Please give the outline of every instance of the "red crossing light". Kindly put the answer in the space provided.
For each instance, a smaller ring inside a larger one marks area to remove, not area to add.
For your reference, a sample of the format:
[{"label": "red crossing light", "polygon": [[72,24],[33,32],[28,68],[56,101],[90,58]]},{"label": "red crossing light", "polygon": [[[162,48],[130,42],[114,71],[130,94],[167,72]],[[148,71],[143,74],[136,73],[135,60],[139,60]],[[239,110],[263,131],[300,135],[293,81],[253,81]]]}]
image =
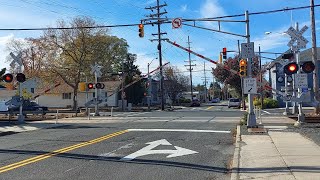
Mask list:
[{"label": "red crossing light", "polygon": [[284,67],[284,72],[285,74],[290,75],[295,74],[298,70],[298,64],[294,62],[293,62],[291,63],[290,63],[285,66]]},{"label": "red crossing light", "polygon": [[315,70],[315,66],[313,62],[312,61],[308,61],[304,63],[303,62],[302,69],[304,73],[310,73],[314,71]]},{"label": "red crossing light", "polygon": [[7,83],[9,83],[13,81],[13,75],[11,74],[6,74],[1,78]]},{"label": "red crossing light", "polygon": [[87,89],[93,89],[94,88],[94,84],[92,83],[88,83],[87,87],[89,88]]}]

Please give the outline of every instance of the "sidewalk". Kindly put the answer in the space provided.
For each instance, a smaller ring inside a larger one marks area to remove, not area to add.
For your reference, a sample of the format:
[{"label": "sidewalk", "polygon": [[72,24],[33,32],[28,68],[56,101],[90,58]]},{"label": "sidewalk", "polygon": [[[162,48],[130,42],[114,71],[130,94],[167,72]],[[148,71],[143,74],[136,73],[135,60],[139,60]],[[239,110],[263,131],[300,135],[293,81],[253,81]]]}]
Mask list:
[{"label": "sidewalk", "polygon": [[[300,133],[284,131],[278,128],[273,130],[274,126],[264,126],[270,128],[268,133],[244,135],[238,136],[239,131],[237,134],[237,140],[233,163],[233,169],[231,179],[277,179],[281,180],[294,179],[299,179],[303,180],[310,179],[320,179],[320,148],[317,144],[301,135]],[[238,126],[238,131],[241,129]]]}]

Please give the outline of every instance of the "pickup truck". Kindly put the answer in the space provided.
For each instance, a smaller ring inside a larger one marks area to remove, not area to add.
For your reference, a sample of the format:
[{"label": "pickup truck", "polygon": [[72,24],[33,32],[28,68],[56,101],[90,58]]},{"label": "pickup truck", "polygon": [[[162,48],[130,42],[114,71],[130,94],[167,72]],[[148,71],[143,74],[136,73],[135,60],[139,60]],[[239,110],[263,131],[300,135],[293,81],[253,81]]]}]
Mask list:
[{"label": "pickup truck", "polygon": [[[48,107],[38,105],[36,102],[33,102],[28,100],[24,100],[23,103],[22,110],[23,108],[23,114],[40,114],[45,115],[46,113],[47,110],[48,112]],[[9,112],[13,112],[15,115],[18,111],[19,113],[19,106],[9,106],[8,109]]]}]

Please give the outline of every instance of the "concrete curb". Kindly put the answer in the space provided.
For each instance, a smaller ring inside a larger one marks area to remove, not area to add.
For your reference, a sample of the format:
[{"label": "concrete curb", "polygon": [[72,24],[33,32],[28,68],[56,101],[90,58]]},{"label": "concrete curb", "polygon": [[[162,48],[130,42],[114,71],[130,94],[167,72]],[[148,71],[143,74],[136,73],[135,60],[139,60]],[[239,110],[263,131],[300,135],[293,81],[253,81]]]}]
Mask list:
[{"label": "concrete curb", "polygon": [[236,138],[235,149],[232,163],[231,176],[231,180],[238,180],[239,178],[239,174],[240,158],[240,140],[241,142],[240,133],[240,125],[237,125],[237,131]]}]

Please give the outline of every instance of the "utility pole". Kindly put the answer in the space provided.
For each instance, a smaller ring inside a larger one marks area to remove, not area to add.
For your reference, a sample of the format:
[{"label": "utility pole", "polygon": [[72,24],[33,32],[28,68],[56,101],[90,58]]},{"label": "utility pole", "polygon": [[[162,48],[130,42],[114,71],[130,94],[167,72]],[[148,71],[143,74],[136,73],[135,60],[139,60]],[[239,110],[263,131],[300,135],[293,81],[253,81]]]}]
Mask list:
[{"label": "utility pole", "polygon": [[206,104],[207,100],[207,80],[206,71],[205,66],[206,68],[205,63],[204,61],[204,77],[201,78],[204,78],[204,89],[205,87],[204,92],[205,90],[204,94],[205,92],[205,96],[204,99]]},{"label": "utility pole", "polygon": [[[197,65],[193,64],[192,65],[193,60],[191,60],[191,55],[190,51],[188,52],[189,58],[189,60],[184,62],[188,62],[190,64],[184,66],[188,66],[190,67],[186,69],[189,70],[190,74],[190,85],[191,99],[192,102],[193,98],[193,89],[192,76],[192,72],[193,68],[192,67]],[[191,49],[190,45],[191,43],[188,35],[188,40],[187,45],[188,43],[188,49],[190,50]]]},{"label": "utility pole", "polygon": [[158,32],[155,34],[151,34],[158,37],[157,39],[153,39],[150,41],[158,41],[158,47],[159,57],[160,75],[160,86],[161,104],[161,110],[164,110],[165,101],[164,100],[164,80],[163,76],[162,59],[162,52],[161,41],[166,40],[161,38],[162,35],[167,34],[162,32],[161,31],[161,25],[167,18],[164,19],[160,17],[168,12],[165,12],[167,11],[161,12],[160,9],[168,5],[166,3],[161,5],[160,4],[160,0],[157,0],[157,5],[153,7],[144,8],[153,11],[153,9],[156,9],[157,13],[155,14],[149,14],[151,15],[147,16],[151,18],[144,21],[149,20],[156,20],[152,22],[150,22],[153,26],[153,24],[157,24],[157,26]]},{"label": "utility pole", "polygon": [[123,112],[124,110],[124,86],[125,76],[124,72],[125,74],[124,69],[125,69],[124,66],[124,60],[122,60],[122,75],[121,90],[121,100],[122,104],[121,102],[122,107],[121,108]]},{"label": "utility pole", "polygon": [[[249,109],[247,121],[247,127],[256,127],[256,117],[253,110],[253,99],[252,94],[248,94],[249,105]],[[246,29],[246,33],[247,43],[250,43],[250,36],[249,19],[249,15],[248,11],[245,11]],[[248,58],[248,69],[247,67],[248,73],[248,77],[252,77],[252,58]]]},{"label": "utility pole", "polygon": [[261,109],[263,109],[263,91],[264,93],[263,86],[263,78],[262,67],[261,48],[259,44],[259,58],[260,72],[260,84],[261,94],[260,98],[261,104]]},{"label": "utility pole", "polygon": [[317,102],[316,107],[315,105],[314,111],[317,115],[318,114],[320,113],[320,107],[319,100],[320,102],[319,85],[319,80],[318,76],[319,68],[317,56],[317,52],[316,37],[315,19],[314,6],[314,0],[310,0],[310,4],[311,8],[310,9],[311,27],[311,31],[312,47],[312,60],[315,66],[315,68],[313,76],[313,84],[314,90],[313,88],[314,94],[314,101]]}]

